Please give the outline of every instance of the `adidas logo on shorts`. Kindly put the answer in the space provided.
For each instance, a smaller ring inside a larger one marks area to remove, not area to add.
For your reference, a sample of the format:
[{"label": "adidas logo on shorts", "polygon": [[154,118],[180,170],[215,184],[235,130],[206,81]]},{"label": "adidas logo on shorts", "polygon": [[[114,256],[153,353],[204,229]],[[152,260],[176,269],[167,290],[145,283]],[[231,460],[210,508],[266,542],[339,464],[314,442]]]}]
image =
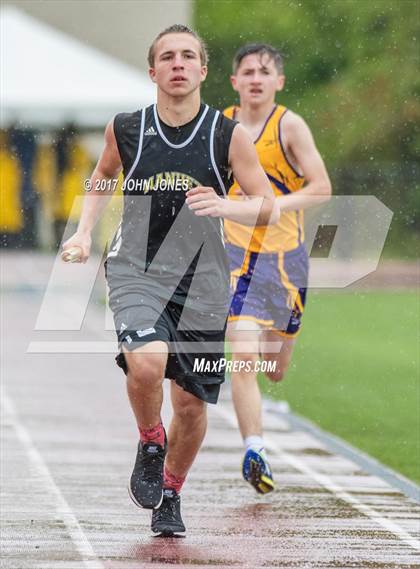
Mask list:
[{"label": "adidas logo on shorts", "polygon": [[152,136],[157,135],[157,133],[154,128],[153,126],[150,126],[144,133],[145,136]]}]

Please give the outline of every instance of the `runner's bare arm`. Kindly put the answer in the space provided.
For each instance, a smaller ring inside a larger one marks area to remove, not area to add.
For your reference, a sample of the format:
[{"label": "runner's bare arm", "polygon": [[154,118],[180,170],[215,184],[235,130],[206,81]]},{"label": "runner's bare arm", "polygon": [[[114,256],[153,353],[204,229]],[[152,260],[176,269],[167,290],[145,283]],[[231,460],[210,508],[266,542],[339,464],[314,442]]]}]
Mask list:
[{"label": "runner's bare arm", "polygon": [[122,166],[113,127],[113,120],[111,120],[106,127],[104,136],[105,144],[104,148],[88,184],[86,189],[90,188],[90,191],[86,191],[83,202],[82,212],[76,233],[63,244],[63,251],[75,247],[80,247],[83,253],[78,262],[86,262],[90,254],[91,240],[91,232],[114,192],[115,184],[110,184],[109,188],[104,190],[99,189],[101,180],[109,181],[117,178],[121,170]]},{"label": "runner's bare arm", "polygon": [[282,211],[286,211],[304,209],[322,204],[330,198],[332,192],[330,180],[324,163],[315,144],[311,131],[303,119],[297,114],[288,111],[284,117],[282,123],[282,137],[283,145],[288,153],[292,155],[294,160],[299,168],[306,181],[305,185],[302,189],[287,195],[276,198]]},{"label": "runner's bare arm", "polygon": [[194,188],[187,193],[187,204],[198,216],[207,215],[214,217],[222,217],[246,225],[268,225],[277,222],[280,213],[278,205],[275,201],[270,183],[261,166],[254,146],[248,134],[241,125],[237,125],[233,130],[229,151],[229,164],[235,177],[246,197],[242,199],[231,200],[218,197],[213,189],[201,187]]}]

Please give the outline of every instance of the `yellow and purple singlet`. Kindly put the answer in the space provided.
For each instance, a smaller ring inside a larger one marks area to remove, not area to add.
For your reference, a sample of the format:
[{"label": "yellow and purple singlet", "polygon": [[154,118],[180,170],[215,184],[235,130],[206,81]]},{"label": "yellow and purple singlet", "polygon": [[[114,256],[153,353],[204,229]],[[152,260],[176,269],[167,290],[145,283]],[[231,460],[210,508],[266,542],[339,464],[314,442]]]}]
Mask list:
[{"label": "yellow and purple singlet", "polygon": [[[225,236],[231,271],[232,297],[229,320],[248,319],[275,330],[282,335],[293,337],[298,333],[305,302],[308,273],[308,258],[304,243],[303,211],[282,212],[277,225],[267,226],[249,227],[225,220]],[[275,105],[255,143],[260,162],[271,183],[275,195],[279,196],[291,193],[301,189],[305,181],[303,176],[295,169],[286,156],[281,137],[281,122],[287,110],[284,106]],[[238,184],[235,180],[229,190],[229,198],[237,199],[242,195]],[[223,112],[227,117],[235,119],[238,108],[232,105]]]}]

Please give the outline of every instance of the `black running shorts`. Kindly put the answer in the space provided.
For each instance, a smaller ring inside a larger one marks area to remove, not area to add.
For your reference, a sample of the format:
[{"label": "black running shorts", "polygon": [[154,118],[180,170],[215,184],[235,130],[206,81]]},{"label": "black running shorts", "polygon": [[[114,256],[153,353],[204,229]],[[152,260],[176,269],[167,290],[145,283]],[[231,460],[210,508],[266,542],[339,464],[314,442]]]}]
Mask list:
[{"label": "black running shorts", "polygon": [[[200,330],[203,321],[209,322],[209,318],[204,318],[204,314],[197,311],[187,310],[182,305],[171,300],[165,306],[164,302],[152,295],[147,296],[133,293],[124,296],[119,306],[112,302],[115,326],[118,338],[120,352],[116,359],[117,364],[127,373],[127,365],[122,346],[128,351],[132,351],[153,341],[162,341],[168,344],[169,350],[165,376],[174,381],[186,391],[208,403],[217,403],[221,383],[224,381],[224,344],[227,313],[215,317],[213,330]],[[186,320],[188,329],[178,330],[181,319],[181,326]]]}]

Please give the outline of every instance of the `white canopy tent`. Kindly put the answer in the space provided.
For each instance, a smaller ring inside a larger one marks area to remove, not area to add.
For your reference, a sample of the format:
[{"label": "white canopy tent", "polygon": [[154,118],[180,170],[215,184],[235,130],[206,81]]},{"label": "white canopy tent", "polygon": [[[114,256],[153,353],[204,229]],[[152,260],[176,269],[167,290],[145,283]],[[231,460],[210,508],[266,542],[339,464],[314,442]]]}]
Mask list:
[{"label": "white canopy tent", "polygon": [[134,111],[155,101],[155,88],[147,75],[29,16],[16,8],[6,5],[0,9],[1,32],[1,126],[5,127],[16,121],[29,126],[45,128],[57,126],[70,121],[85,127],[103,127],[114,114],[123,111]]}]

